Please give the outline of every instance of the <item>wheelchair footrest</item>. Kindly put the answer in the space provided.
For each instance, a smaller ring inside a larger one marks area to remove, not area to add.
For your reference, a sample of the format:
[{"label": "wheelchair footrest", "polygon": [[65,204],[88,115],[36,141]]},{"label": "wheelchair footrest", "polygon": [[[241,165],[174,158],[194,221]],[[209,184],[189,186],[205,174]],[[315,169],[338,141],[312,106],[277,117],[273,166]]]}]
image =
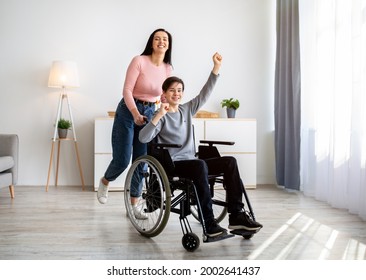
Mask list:
[{"label": "wheelchair footrest", "polygon": [[260,229],[254,230],[237,229],[233,230],[232,230],[229,232],[235,235],[240,235],[244,237],[250,237],[257,233]]},{"label": "wheelchair footrest", "polygon": [[230,234],[226,232],[227,233],[224,233],[214,237],[210,237],[205,235],[203,235],[203,242],[206,243],[219,241],[233,237],[234,237],[234,234]]}]

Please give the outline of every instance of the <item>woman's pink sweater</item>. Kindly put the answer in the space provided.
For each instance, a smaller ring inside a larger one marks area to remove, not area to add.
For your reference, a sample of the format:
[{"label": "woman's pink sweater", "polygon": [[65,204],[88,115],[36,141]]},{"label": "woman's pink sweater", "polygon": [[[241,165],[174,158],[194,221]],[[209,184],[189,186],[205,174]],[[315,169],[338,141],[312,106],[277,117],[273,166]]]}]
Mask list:
[{"label": "woman's pink sweater", "polygon": [[154,102],[159,101],[162,93],[162,85],[166,78],[170,76],[172,71],[171,65],[163,63],[159,66],[154,65],[151,61],[149,56],[144,55],[140,55],[133,58],[127,70],[123,91],[123,97],[127,106],[130,111],[134,108],[136,108],[135,100],[133,99],[138,99],[143,101]]}]

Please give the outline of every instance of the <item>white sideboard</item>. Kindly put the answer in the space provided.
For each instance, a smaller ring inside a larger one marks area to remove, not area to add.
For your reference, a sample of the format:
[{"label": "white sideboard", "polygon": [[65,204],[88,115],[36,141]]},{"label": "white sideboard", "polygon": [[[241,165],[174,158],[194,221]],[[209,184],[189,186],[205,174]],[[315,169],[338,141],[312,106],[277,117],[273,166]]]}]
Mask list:
[{"label": "white sideboard", "polygon": [[[243,180],[244,184],[247,188],[256,188],[256,119],[248,119],[206,118],[195,118],[193,121],[195,128],[196,147],[198,148],[199,140],[209,140],[232,141],[236,144],[232,146],[225,146],[221,145],[217,146],[221,155],[229,155],[234,156],[237,160],[241,176]],[[94,190],[98,190],[100,177],[102,177],[112,158],[111,135],[113,123],[113,118],[107,117],[95,119],[94,161]],[[118,191],[124,189],[124,183],[128,168],[116,180],[110,183],[110,190],[114,190]]]},{"label": "white sideboard", "polygon": [[[106,170],[109,164],[112,159],[112,153],[111,138],[113,122],[114,119],[110,117],[105,117],[101,118],[95,118],[94,143],[94,190],[98,190],[100,178],[103,177]],[[127,172],[128,172],[128,167],[117,179],[109,184],[110,190],[120,191],[124,189],[124,185]]]},{"label": "white sideboard", "polygon": [[257,174],[256,169],[256,138],[257,124],[255,119],[243,119],[235,118],[231,119],[227,118],[195,118],[193,121],[195,128],[195,133],[196,147],[198,147],[200,139],[201,140],[233,141],[236,145],[230,146],[218,145],[217,148],[222,156],[227,155],[234,156],[237,160],[240,173],[244,184],[246,188],[256,188],[256,178]]}]

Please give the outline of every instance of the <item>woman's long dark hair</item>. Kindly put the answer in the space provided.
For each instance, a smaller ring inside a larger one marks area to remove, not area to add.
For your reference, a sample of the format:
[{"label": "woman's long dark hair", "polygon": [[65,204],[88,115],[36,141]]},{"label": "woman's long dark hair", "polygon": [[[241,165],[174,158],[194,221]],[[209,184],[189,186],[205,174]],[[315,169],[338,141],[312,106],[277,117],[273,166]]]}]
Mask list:
[{"label": "woman's long dark hair", "polygon": [[153,51],[153,47],[152,49],[154,36],[157,32],[161,31],[164,32],[168,35],[169,44],[169,47],[166,52],[163,61],[168,64],[172,65],[171,57],[172,45],[172,37],[170,33],[164,29],[160,28],[158,29],[156,29],[150,36],[148,40],[145,48],[141,55],[151,55]]}]

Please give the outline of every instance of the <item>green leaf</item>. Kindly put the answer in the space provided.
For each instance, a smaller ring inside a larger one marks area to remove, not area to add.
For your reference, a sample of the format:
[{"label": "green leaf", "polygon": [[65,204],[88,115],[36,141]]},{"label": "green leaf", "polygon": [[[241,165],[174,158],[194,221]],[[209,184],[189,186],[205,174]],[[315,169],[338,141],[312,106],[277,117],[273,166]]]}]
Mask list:
[{"label": "green leaf", "polygon": [[70,129],[72,124],[69,120],[66,120],[62,118],[60,118],[60,120],[58,122],[57,127],[61,129]]},{"label": "green leaf", "polygon": [[222,108],[226,107],[228,108],[232,108],[236,110],[237,109],[240,107],[240,103],[238,99],[231,98],[229,99],[223,99],[221,102]]}]

